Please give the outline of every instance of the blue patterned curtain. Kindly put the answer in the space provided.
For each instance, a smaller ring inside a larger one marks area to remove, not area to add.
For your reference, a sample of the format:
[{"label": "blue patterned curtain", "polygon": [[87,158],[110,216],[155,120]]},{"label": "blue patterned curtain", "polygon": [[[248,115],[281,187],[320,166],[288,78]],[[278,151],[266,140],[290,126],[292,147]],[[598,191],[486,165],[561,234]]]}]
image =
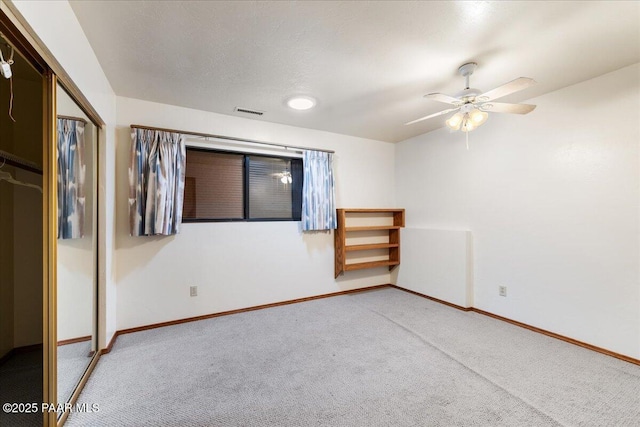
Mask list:
[{"label": "blue patterned curtain", "polygon": [[303,231],[322,230],[326,230],[335,229],[337,225],[336,208],[335,203],[335,187],[333,171],[333,153],[306,150],[303,156],[303,171],[304,175],[302,201],[302,212],[301,219]]},{"label": "blue patterned curtain", "polygon": [[57,187],[58,239],[71,239],[82,238],[84,234],[85,198],[85,178],[86,168],[84,154],[84,122],[70,119],[57,119]]},{"label": "blue patterned curtain", "polygon": [[186,151],[184,138],[181,134],[145,129],[132,129],[131,163],[129,169],[129,185],[130,235],[135,236],[160,235],[171,235],[179,233],[179,229],[182,219],[186,158]]}]

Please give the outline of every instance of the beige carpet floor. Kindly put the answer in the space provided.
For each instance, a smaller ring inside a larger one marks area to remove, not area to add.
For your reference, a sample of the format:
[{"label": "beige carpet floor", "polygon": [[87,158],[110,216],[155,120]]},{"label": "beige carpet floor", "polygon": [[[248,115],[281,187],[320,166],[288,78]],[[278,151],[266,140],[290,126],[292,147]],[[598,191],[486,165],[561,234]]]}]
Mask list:
[{"label": "beige carpet floor", "polygon": [[71,414],[67,426],[455,426],[640,426],[640,367],[475,313],[460,311],[396,289],[386,288],[199,321],[120,336],[111,353],[101,358],[78,402],[99,405],[99,412]]}]

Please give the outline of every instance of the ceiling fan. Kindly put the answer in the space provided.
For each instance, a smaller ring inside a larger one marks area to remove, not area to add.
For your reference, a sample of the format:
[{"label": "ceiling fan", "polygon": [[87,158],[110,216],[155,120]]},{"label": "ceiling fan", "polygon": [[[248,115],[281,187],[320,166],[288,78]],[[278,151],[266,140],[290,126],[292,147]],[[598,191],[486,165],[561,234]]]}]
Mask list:
[{"label": "ceiling fan", "polygon": [[271,176],[273,176],[278,179],[284,184],[291,184],[293,181],[291,173],[288,169],[287,169],[282,172],[276,173],[272,173]]},{"label": "ceiling fan", "polygon": [[424,96],[425,98],[452,105],[454,107],[405,123],[408,125],[450,113],[455,112],[445,123],[452,130],[460,130],[464,132],[469,132],[481,125],[488,119],[488,112],[526,114],[534,110],[537,106],[528,104],[518,104],[494,102],[494,100],[522,90],[536,83],[532,78],[520,77],[494,89],[483,93],[479,90],[469,86],[469,78],[478,66],[472,62],[460,66],[458,71],[465,79],[465,89],[453,96],[440,93],[431,93]]}]

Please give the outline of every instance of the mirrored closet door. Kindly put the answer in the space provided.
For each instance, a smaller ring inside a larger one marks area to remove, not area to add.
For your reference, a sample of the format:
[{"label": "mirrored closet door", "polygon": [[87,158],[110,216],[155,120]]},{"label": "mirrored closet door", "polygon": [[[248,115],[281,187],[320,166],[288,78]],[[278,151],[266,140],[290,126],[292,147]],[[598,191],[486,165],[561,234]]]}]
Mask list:
[{"label": "mirrored closet door", "polygon": [[97,351],[97,303],[97,175],[98,128],[59,84],[57,90],[57,139],[56,144],[57,166],[57,208],[58,212],[57,241],[57,388],[58,403],[69,402]]}]

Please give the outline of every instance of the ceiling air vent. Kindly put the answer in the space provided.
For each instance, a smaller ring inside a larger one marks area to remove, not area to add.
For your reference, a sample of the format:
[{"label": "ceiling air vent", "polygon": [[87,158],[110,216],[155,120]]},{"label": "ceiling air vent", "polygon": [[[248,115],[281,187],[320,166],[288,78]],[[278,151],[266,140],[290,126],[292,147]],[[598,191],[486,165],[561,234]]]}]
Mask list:
[{"label": "ceiling air vent", "polygon": [[261,116],[264,114],[264,111],[255,110],[244,108],[239,107],[235,107],[234,111],[243,113],[256,115]]}]

